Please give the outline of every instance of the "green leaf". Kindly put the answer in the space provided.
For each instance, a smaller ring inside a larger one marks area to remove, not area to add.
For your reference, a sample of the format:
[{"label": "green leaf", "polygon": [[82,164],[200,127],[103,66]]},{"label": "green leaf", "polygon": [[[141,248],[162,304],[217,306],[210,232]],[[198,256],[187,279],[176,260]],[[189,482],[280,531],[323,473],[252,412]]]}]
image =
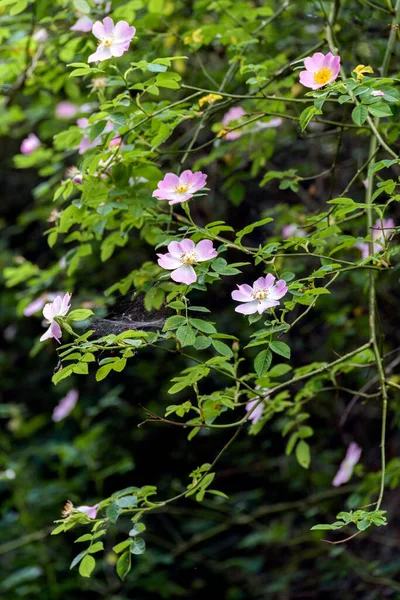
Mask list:
[{"label": "green leaf", "polygon": [[87,554],[88,553],[88,549],[84,549],[86,550],[80,552],[79,554],[75,556],[70,565],[70,570],[76,566]]},{"label": "green leaf", "polygon": [[196,339],[195,333],[193,329],[190,327],[185,325],[181,325],[178,329],[177,328],[176,335],[182,347],[189,346],[193,345]]},{"label": "green leaf", "polygon": [[329,524],[319,524],[312,527],[311,530],[335,530],[336,528]]},{"label": "green leaf", "polygon": [[203,350],[207,348],[211,345],[211,339],[207,337],[203,336],[198,336],[195,341],[194,346],[197,350]]},{"label": "green leaf", "polygon": [[262,377],[268,370],[271,364],[272,360],[272,353],[268,349],[260,352],[256,357],[254,361],[254,366],[256,373],[258,377]]},{"label": "green leaf", "polygon": [[132,541],[131,539],[127,539],[113,547],[113,551],[117,554],[119,554],[120,553],[131,545]]},{"label": "green leaf", "polygon": [[272,341],[270,344],[270,348],[274,353],[279,354],[279,355],[289,359],[291,355],[291,351],[289,346],[286,343],[278,341]]},{"label": "green leaf", "polygon": [[308,125],[315,115],[319,115],[323,114],[322,111],[314,106],[310,106],[303,110],[300,116],[300,126],[302,131],[304,131]]},{"label": "green leaf", "polygon": [[308,444],[303,439],[297,444],[295,454],[296,452],[296,458],[300,466],[308,470],[310,463],[311,458],[310,455],[310,448]]},{"label": "green leaf", "polygon": [[86,555],[82,560],[80,563],[79,568],[79,572],[81,576],[89,578],[92,572],[95,567],[96,562],[94,558],[90,555]]},{"label": "green leaf", "polygon": [[106,126],[107,122],[104,120],[100,120],[95,123],[91,128],[89,136],[90,140],[90,142],[92,142],[102,134]]},{"label": "green leaf", "polygon": [[139,555],[144,553],[146,549],[146,545],[144,540],[142,538],[136,537],[138,538],[134,538],[133,542],[130,548],[130,551],[132,554]]},{"label": "green leaf", "polygon": [[240,243],[241,238],[246,235],[252,232],[255,228],[260,227],[274,220],[271,218],[265,218],[261,220],[253,223],[252,224],[247,226],[243,229],[237,232],[237,236],[235,240],[235,243]]},{"label": "green leaf", "polygon": [[102,550],[104,550],[104,546],[102,540],[91,545],[89,549],[89,553],[92,553],[90,554],[96,553]]},{"label": "green leaf", "polygon": [[164,7],[164,0],[150,0],[148,5],[148,9],[150,13],[154,13],[159,14],[161,13]]},{"label": "green leaf", "polygon": [[109,504],[106,510],[106,515],[109,520],[113,523],[116,523],[121,512],[121,509],[116,502],[111,502],[113,503]]},{"label": "green leaf", "polygon": [[203,333],[210,334],[216,333],[216,330],[214,326],[210,323],[201,319],[191,318],[189,320],[190,325],[197,329]]},{"label": "green leaf", "polygon": [[213,346],[218,353],[230,359],[233,355],[233,353],[230,347],[226,344],[222,342],[213,339],[212,344]]},{"label": "green leaf", "polygon": [[114,502],[121,508],[125,508],[136,507],[137,505],[137,496],[129,495],[118,499]]},{"label": "green leaf", "polygon": [[100,381],[102,380],[109,374],[113,367],[113,363],[109,363],[102,366],[97,370],[96,375],[96,381]]},{"label": "green leaf", "polygon": [[94,314],[92,310],[88,309],[75,309],[68,315],[68,319],[74,321],[81,321],[86,319],[90,317]]},{"label": "green leaf", "polygon": [[352,119],[355,124],[359,126],[363,125],[366,120],[368,116],[368,110],[366,106],[362,105],[358,105],[353,109],[352,114]]},{"label": "green leaf", "polygon": [[129,572],[131,568],[131,554],[128,550],[120,556],[117,562],[116,569],[117,573],[121,580],[124,580],[126,576]]},{"label": "green leaf", "polygon": [[356,524],[359,531],[363,531],[367,529],[371,524],[370,520],[365,518],[366,519],[363,519]]},{"label": "green leaf", "polygon": [[376,103],[378,104],[373,104],[368,106],[368,110],[373,116],[380,117],[385,117],[390,116],[393,114],[390,108],[387,104],[383,103]]},{"label": "green leaf", "polygon": [[73,4],[74,4],[75,9],[80,12],[85,14],[89,14],[90,12],[90,7],[86,0],[74,0]]},{"label": "green leaf", "polygon": [[134,537],[145,531],[146,527],[144,523],[140,522],[135,522],[131,530],[129,531],[129,535],[132,537]]}]

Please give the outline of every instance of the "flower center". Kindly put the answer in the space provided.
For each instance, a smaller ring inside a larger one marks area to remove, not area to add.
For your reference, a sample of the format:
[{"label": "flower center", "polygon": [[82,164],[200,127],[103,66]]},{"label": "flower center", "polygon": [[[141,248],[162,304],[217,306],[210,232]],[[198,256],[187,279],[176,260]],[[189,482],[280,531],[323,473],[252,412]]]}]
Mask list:
[{"label": "flower center", "polygon": [[329,82],[329,80],[333,77],[333,73],[331,69],[330,68],[325,66],[318,70],[319,71],[314,72],[314,79],[315,83],[319,85],[323,85]]},{"label": "flower center", "polygon": [[111,47],[114,42],[114,36],[108,36],[101,41],[101,45],[104,47]]},{"label": "flower center", "polygon": [[191,184],[185,183],[181,183],[175,187],[175,191],[180,194],[183,194],[188,192],[190,185]]},{"label": "flower center", "polygon": [[196,264],[198,262],[199,258],[195,251],[188,251],[190,252],[183,253],[181,256],[181,261],[183,264],[190,265]]},{"label": "flower center", "polygon": [[256,300],[260,301],[265,299],[268,298],[269,292],[269,290],[265,289],[261,290],[256,290],[253,294],[253,298]]}]

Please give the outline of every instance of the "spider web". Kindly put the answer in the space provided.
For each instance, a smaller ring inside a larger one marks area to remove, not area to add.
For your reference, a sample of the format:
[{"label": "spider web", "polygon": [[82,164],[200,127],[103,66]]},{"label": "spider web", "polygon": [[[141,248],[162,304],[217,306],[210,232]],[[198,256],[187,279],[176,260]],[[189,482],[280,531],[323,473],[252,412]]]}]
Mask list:
[{"label": "spider web", "polygon": [[90,329],[94,331],[94,335],[100,337],[112,334],[119,334],[128,330],[132,330],[161,329],[165,322],[167,317],[165,309],[147,311],[145,307],[143,295],[135,295],[129,294],[121,299],[117,299],[116,304],[111,311],[107,313],[105,317],[96,319],[90,324]]}]

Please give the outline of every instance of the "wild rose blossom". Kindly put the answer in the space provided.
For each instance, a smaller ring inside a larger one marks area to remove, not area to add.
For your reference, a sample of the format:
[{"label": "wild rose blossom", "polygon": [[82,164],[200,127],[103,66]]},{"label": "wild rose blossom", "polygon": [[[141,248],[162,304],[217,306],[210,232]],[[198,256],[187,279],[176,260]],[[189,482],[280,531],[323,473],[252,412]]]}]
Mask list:
[{"label": "wild rose blossom", "polygon": [[53,301],[57,295],[56,293],[46,292],[41,294],[38,298],[34,300],[23,310],[23,314],[28,317],[43,309],[44,305],[49,301]]},{"label": "wild rose blossom", "polygon": [[233,291],[231,295],[233,300],[243,303],[235,308],[236,312],[247,315],[257,313],[261,314],[266,310],[272,307],[280,304],[279,300],[287,293],[288,289],[285,280],[280,280],[274,285],[275,278],[271,273],[265,277],[261,277],[253,283],[253,287],[247,284],[238,285],[238,290]]},{"label": "wild rose blossom", "polygon": [[85,505],[77,507],[76,511],[83,513],[84,513],[91,519],[95,519],[97,515],[97,510],[99,506],[99,503],[96,504],[92,506],[85,506]]},{"label": "wild rose blossom", "polygon": [[304,65],[306,70],[300,72],[300,82],[301,84],[314,90],[318,89],[329,83],[333,82],[338,76],[340,69],[340,56],[334,56],[330,51],[325,55],[317,51],[312,57],[305,58]]},{"label": "wild rose blossom", "polygon": [[86,15],[84,15],[79,18],[75,24],[71,27],[70,28],[71,31],[88,32],[92,30],[93,24],[94,23],[92,19]]},{"label": "wild rose blossom", "polygon": [[62,101],[57,104],[55,111],[56,116],[61,119],[69,119],[74,117],[79,111],[79,107],[72,103],[68,101]]},{"label": "wild rose blossom", "polygon": [[135,27],[131,26],[125,21],[120,21],[114,26],[113,20],[109,17],[105,17],[103,22],[96,21],[92,28],[92,33],[99,41],[98,49],[95,53],[89,56],[88,62],[104,61],[112,57],[120,57],[128,50],[132,39],[135,35],[136,31]]},{"label": "wild rose blossom", "polygon": [[[252,411],[249,417],[249,421],[254,425],[260,420],[263,414],[264,408],[264,403],[270,399],[268,394],[269,390],[266,388],[260,388],[260,386],[256,386],[256,388],[261,390],[260,396],[263,395],[263,400],[261,403],[259,397],[249,401],[244,408],[248,414],[251,410]],[[254,406],[259,403],[257,407],[253,410]]]},{"label": "wild rose blossom", "polygon": [[76,166],[72,166],[67,169],[65,173],[68,179],[70,179],[74,182],[82,185],[83,177],[81,172]]},{"label": "wild rose blossom", "polygon": [[29,154],[33,152],[38,148],[40,147],[41,143],[39,139],[34,133],[30,133],[22,142],[21,145],[20,150],[22,154]]},{"label": "wild rose blossom", "polygon": [[163,179],[157,183],[158,187],[151,195],[159,200],[168,200],[170,205],[186,202],[198,191],[206,185],[207,175],[199,171],[194,173],[189,170],[184,170],[180,176],[168,172]]},{"label": "wild rose blossom", "polygon": [[[222,123],[225,127],[229,127],[231,123],[238,121],[245,115],[246,115],[246,111],[242,107],[238,106],[239,107],[234,107],[228,110],[228,112],[223,116]],[[239,138],[243,133],[239,130],[234,130],[236,131],[229,132],[224,135],[225,139],[230,140],[234,140]]]},{"label": "wild rose blossom", "polygon": [[353,471],[354,467],[359,461],[362,451],[362,449],[353,441],[349,446],[345,458],[342,462],[338,471],[336,474],[332,483],[333,487],[337,487],[347,482],[351,478]]},{"label": "wild rose blossom", "polygon": [[[373,253],[380,252],[384,250],[384,240],[385,238],[389,239],[393,234],[393,232],[387,231],[396,227],[393,219],[383,219],[382,221],[378,219],[372,229]],[[361,251],[362,258],[364,259],[368,258],[369,254],[369,244],[366,242],[359,242],[354,245]]]},{"label": "wild rose blossom", "polygon": [[302,237],[306,235],[306,232],[300,228],[295,224],[288,224],[290,225],[285,225],[282,229],[282,237],[285,239],[291,237]]},{"label": "wild rose blossom", "polygon": [[59,344],[62,333],[60,326],[54,319],[58,316],[66,316],[70,309],[70,304],[71,294],[67,293],[62,297],[58,294],[52,303],[47,303],[43,309],[43,315],[50,325],[46,332],[41,336],[40,341],[43,341],[50,338],[54,338]]},{"label": "wild rose blossom", "polygon": [[61,399],[57,406],[53,409],[52,419],[54,422],[58,422],[62,420],[68,416],[75,406],[78,400],[79,396],[78,390],[72,388],[66,395],[65,397]]},{"label": "wild rose blossom", "polygon": [[202,240],[195,245],[193,241],[189,239],[185,239],[180,242],[171,242],[168,246],[168,253],[164,254],[158,254],[158,265],[167,270],[172,270],[171,277],[174,281],[189,285],[197,281],[197,276],[195,271],[192,266],[205,261],[211,260],[217,256],[217,252],[214,248],[211,240]]}]

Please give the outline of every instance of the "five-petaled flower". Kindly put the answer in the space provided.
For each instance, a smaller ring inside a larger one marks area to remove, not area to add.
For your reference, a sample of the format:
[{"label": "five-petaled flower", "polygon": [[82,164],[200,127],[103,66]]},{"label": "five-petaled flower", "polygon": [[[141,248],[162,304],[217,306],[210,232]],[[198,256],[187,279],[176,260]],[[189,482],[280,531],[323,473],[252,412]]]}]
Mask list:
[{"label": "five-petaled flower", "polygon": [[340,56],[336,56],[329,52],[325,55],[317,51],[312,57],[305,57],[304,64],[306,70],[300,72],[300,83],[314,90],[318,89],[325,85],[334,81],[338,76],[340,69]]},{"label": "five-petaled flower", "polygon": [[194,194],[205,186],[207,178],[207,175],[199,171],[194,173],[189,170],[184,170],[180,176],[171,173],[167,173],[164,178],[164,179],[158,182],[158,187],[151,195],[159,200],[168,200],[170,205],[181,203],[188,201]]},{"label": "five-petaled flower", "polygon": [[30,133],[22,142],[21,145],[20,150],[22,154],[29,154],[33,152],[38,148],[40,147],[41,143],[39,139],[34,133]]},{"label": "five-petaled flower", "polygon": [[337,487],[347,482],[351,477],[354,467],[358,462],[362,453],[362,449],[353,441],[349,446],[345,458],[342,462],[339,469],[334,478],[332,484],[333,486]]},{"label": "five-petaled flower", "polygon": [[59,343],[62,335],[61,329],[55,318],[59,316],[65,317],[70,309],[70,304],[71,294],[67,293],[62,297],[58,294],[52,303],[47,303],[43,309],[43,315],[50,325],[46,332],[41,336],[40,341],[43,341],[50,338],[54,338]]},{"label": "five-petaled flower", "polygon": [[[378,219],[372,229],[373,254],[380,252],[385,249],[383,244],[385,243],[385,238],[389,240],[393,233],[391,230],[395,228],[395,224],[393,219],[383,219],[382,221]],[[366,242],[359,242],[354,245],[361,251],[362,257],[364,259],[368,258],[369,254],[369,244]]]},{"label": "five-petaled flower", "polygon": [[270,273],[265,277],[261,277],[253,283],[253,287],[247,284],[238,285],[238,290],[235,290],[231,293],[233,300],[243,303],[235,308],[236,312],[248,315],[256,313],[262,314],[266,310],[272,307],[280,304],[279,300],[287,293],[288,289],[285,280],[278,280],[274,286],[275,277]]},{"label": "five-petaled flower", "polygon": [[75,406],[78,400],[79,396],[78,390],[72,388],[66,395],[65,397],[61,399],[57,406],[53,409],[52,419],[54,422],[58,422],[62,420],[68,416]]},{"label": "five-petaled flower", "polygon": [[95,53],[89,56],[88,62],[104,61],[112,57],[121,57],[129,48],[132,38],[135,36],[136,30],[134,26],[130,26],[126,21],[120,21],[114,26],[113,20],[109,17],[105,17],[103,23],[99,21],[95,22],[92,28],[92,33],[99,41],[98,48]]},{"label": "five-petaled flower", "polygon": [[180,242],[173,241],[168,246],[168,253],[164,254],[158,254],[158,265],[167,270],[172,270],[171,277],[174,281],[189,285],[197,281],[197,276],[195,271],[192,266],[205,261],[211,260],[217,256],[217,252],[214,248],[211,240],[203,240],[195,244],[191,239],[185,239]]}]

